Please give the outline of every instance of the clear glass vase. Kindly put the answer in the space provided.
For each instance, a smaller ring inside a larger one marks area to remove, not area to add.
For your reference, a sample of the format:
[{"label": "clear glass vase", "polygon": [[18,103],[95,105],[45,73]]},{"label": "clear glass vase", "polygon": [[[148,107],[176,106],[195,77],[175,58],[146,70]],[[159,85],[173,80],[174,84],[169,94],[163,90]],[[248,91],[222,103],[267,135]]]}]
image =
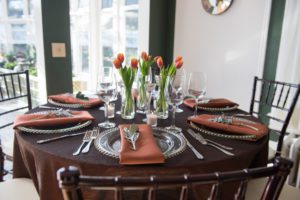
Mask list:
[{"label": "clear glass vase", "polygon": [[148,105],[148,101],[149,99],[147,91],[147,86],[150,82],[151,84],[151,75],[139,75],[138,80],[137,86],[138,86],[137,106],[137,110],[138,108],[141,112],[145,113],[145,111]]},{"label": "clear glass vase", "polygon": [[166,78],[162,78],[162,79],[158,76],[156,77],[156,81],[158,84],[159,88],[156,100],[156,107],[155,112],[158,118],[161,119],[167,119],[168,117],[168,105],[167,100],[165,96],[165,89],[167,81]]},{"label": "clear glass vase", "polygon": [[124,89],[122,93],[122,100],[121,113],[121,117],[124,119],[133,119],[135,116],[135,107],[134,100],[131,93],[131,88],[127,88],[126,87],[122,88]]}]

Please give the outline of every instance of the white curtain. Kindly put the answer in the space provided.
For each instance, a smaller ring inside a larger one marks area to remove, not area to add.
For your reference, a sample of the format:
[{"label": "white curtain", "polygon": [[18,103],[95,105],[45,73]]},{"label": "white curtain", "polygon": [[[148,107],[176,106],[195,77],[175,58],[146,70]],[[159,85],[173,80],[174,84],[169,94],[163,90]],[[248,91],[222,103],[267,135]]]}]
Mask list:
[{"label": "white curtain", "polygon": [[[281,81],[293,83],[300,83],[300,0],[286,0],[286,3],[282,31],[280,47],[278,61],[276,76],[276,80]],[[299,100],[290,123],[289,130],[294,133],[300,134],[300,102]]]}]

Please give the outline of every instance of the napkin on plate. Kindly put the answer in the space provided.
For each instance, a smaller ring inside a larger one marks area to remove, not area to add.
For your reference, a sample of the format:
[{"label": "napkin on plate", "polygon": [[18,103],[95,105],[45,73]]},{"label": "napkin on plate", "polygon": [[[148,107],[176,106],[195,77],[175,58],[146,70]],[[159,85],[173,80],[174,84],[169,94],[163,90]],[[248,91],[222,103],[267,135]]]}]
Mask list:
[{"label": "napkin on plate", "polygon": [[74,123],[83,122],[90,120],[94,120],[94,117],[90,115],[87,111],[70,111],[71,116],[58,116],[50,112],[41,114],[42,113],[28,114],[18,115],[15,120],[13,126],[13,128],[17,128],[19,126],[24,126],[29,127],[34,126],[32,127],[52,126],[61,125]]},{"label": "napkin on plate", "polygon": [[88,108],[92,107],[97,106],[103,103],[101,99],[97,98],[90,98],[87,100],[79,99],[75,97],[71,94],[57,94],[59,95],[54,95],[48,96],[48,99],[50,99],[57,102],[68,104],[81,104],[85,107]]},{"label": "napkin on plate", "polygon": [[[238,106],[238,104],[227,99],[223,98],[215,98],[217,99],[212,99],[205,101],[205,103],[198,103],[198,106],[208,108],[218,108],[229,107]],[[185,99],[183,103],[187,106],[191,108],[194,108],[195,104],[195,100],[194,99],[188,98],[189,99]]]},{"label": "napkin on plate", "polygon": [[128,127],[130,126],[128,125],[119,125],[121,141],[121,145],[119,157],[121,159],[119,160],[120,164],[134,165],[135,164],[151,164],[164,163],[164,156],[157,144],[155,139],[152,133],[152,130],[150,126],[146,124],[140,124],[138,125],[139,129],[139,134],[140,134],[138,139],[136,142],[136,150],[132,150],[131,147],[131,143],[126,139],[124,135],[123,128]]},{"label": "napkin on plate", "polygon": [[[258,122],[254,122],[245,120],[241,120],[237,118],[233,118],[232,124],[228,124],[224,123],[216,122],[213,120],[220,116],[221,115],[212,115],[204,114],[196,117],[192,117],[188,118],[188,122],[189,126],[191,121],[192,122],[198,125],[209,128],[219,132],[220,133],[238,135],[255,135],[256,137],[250,140],[256,141],[263,137],[264,136],[268,133],[268,127]],[[247,125],[248,125],[257,129],[257,130],[247,127]]]}]

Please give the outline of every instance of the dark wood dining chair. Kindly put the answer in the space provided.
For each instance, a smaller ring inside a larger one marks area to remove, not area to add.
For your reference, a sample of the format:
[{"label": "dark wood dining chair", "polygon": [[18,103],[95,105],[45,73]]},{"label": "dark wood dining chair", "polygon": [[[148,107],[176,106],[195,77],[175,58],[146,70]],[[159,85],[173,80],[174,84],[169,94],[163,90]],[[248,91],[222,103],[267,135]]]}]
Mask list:
[{"label": "dark wood dining chair", "polygon": [[222,186],[230,182],[237,183],[238,187],[235,194],[235,199],[244,199],[246,193],[248,181],[264,177],[268,177],[268,180],[261,195],[261,199],[277,199],[279,195],[292,166],[292,161],[281,157],[276,157],[272,166],[261,167],[236,171],[222,172],[218,172],[206,174],[196,174],[190,175],[186,174],[182,175],[166,176],[147,176],[143,177],[137,176],[124,177],[120,176],[89,176],[81,175],[78,168],[71,166],[59,169],[57,172],[57,178],[65,200],[84,200],[83,194],[81,189],[86,188],[94,190],[114,190],[114,199],[118,200],[122,199],[122,192],[126,190],[142,190],[147,192],[147,200],[155,200],[160,189],[171,189],[180,188],[181,191],[177,199],[183,200],[187,199],[189,192],[191,192],[193,186],[205,185],[207,184],[211,185],[210,199],[221,199]]},{"label": "dark wood dining chair", "polygon": [[[258,116],[263,121],[268,124],[271,132],[278,136],[278,141],[274,157],[281,155],[284,137],[286,135],[287,129],[298,99],[300,92],[300,84],[295,84],[263,79],[256,77],[254,79],[252,96],[251,100],[250,109],[250,114]],[[276,124],[276,127],[274,128],[270,126],[271,123]]]},{"label": "dark wood dining chair", "polygon": [[[29,74],[28,70],[22,72],[6,73],[0,73],[0,102],[2,106],[0,110],[0,117],[5,120],[4,124],[0,124],[0,131],[7,127],[11,126],[13,123],[13,119],[8,119],[10,115],[18,111],[23,110],[31,110],[32,108],[31,94],[30,89]],[[3,143],[3,154],[5,159],[12,161],[12,145],[5,145]],[[26,103],[18,104],[15,100],[20,100],[24,99]],[[8,149],[4,148],[4,146],[8,147],[6,148]]]}]

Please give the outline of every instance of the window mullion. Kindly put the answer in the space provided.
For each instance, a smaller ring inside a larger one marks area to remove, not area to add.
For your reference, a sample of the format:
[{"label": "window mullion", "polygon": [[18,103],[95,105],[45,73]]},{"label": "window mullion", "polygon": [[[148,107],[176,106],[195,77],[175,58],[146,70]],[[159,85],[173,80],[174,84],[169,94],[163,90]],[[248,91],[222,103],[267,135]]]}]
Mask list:
[{"label": "window mullion", "polygon": [[89,48],[90,60],[89,58],[90,74],[90,80],[92,81],[88,81],[88,88],[93,91],[97,90],[96,89],[97,84],[99,75],[99,72],[100,60],[102,60],[102,52],[100,40],[101,36],[100,26],[101,22],[101,15],[99,12],[100,8],[99,1],[90,1],[90,30],[90,34],[89,41],[90,43]]}]

